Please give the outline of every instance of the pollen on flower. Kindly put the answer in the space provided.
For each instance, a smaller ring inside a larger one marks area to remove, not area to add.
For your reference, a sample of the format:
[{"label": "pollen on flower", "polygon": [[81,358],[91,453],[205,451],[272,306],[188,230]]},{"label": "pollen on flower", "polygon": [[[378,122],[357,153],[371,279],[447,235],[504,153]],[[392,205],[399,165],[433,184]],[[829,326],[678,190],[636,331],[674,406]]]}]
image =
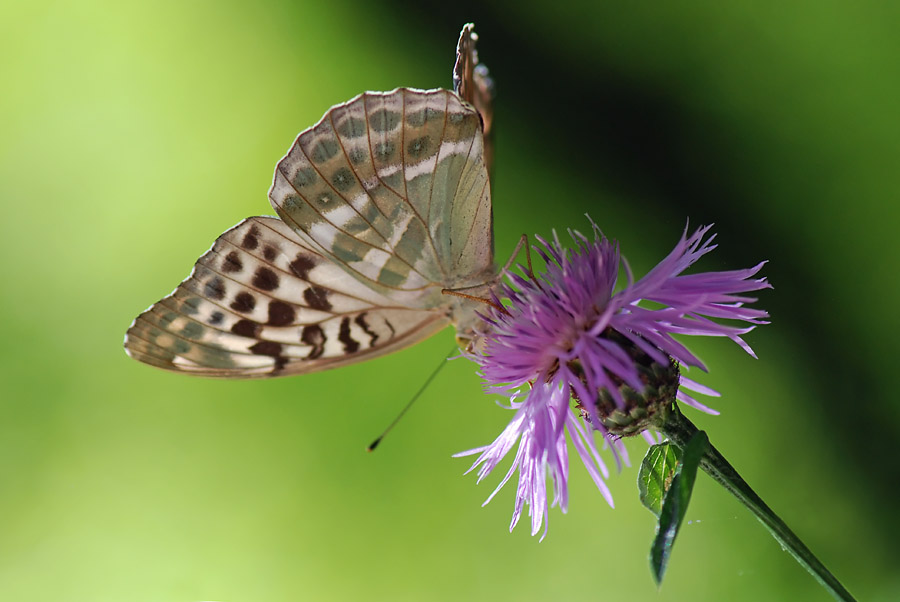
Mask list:
[{"label": "pollen on flower", "polygon": [[681,375],[679,367],[707,367],[672,335],[696,335],[729,337],[753,356],[742,336],[769,318],[765,311],[745,306],[757,300],[744,294],[770,287],[765,278],[755,278],[765,262],[744,270],[681,274],[714,247],[708,225],[687,236],[686,230],[672,252],[637,283],[630,277],[616,292],[621,261],[617,244],[605,238],[595,224],[593,239],[570,231],[576,246],[566,251],[556,237],[550,242],[540,239],[535,249],[546,262],[545,272],[530,278],[511,274],[496,295],[508,302],[489,309],[485,319],[489,324],[480,353],[473,354],[488,390],[508,395],[515,415],[507,429],[491,444],[460,455],[480,453],[472,469],[479,467],[479,481],[490,473],[518,440],[518,452],[498,491],[518,469],[519,480],[512,526],[526,503],[532,518],[532,533],[536,533],[547,510],[545,477],[549,474],[554,485],[554,502],[566,511],[568,474],[566,432],[602,494],[613,505],[603,480],[608,475],[592,439],[595,430],[605,438],[618,464],[625,451],[618,439],[651,429],[657,416],[677,400],[706,412],[715,413],[685,392],[685,388],[704,395],[719,394]]}]

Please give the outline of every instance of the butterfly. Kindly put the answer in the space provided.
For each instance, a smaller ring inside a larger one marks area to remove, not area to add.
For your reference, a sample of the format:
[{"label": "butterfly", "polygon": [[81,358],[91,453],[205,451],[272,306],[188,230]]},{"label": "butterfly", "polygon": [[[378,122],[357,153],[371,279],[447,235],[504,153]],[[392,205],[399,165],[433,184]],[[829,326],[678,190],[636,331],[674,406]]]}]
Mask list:
[{"label": "butterfly", "polygon": [[[329,109],[317,124],[302,132],[277,165],[268,197],[278,217],[249,217],[221,235],[195,265],[189,277],[171,293],[138,316],[125,334],[125,350],[132,358],[160,368],[209,377],[243,378],[291,375],[332,368],[383,355],[415,343],[454,323],[461,346],[475,340],[478,299],[445,291],[476,290],[497,279],[493,258],[492,210],[481,115],[454,91],[399,88],[390,92],[367,92]],[[457,52],[474,53],[474,33],[468,25],[460,39]],[[473,78],[474,56],[466,69],[455,68],[456,89]]]}]

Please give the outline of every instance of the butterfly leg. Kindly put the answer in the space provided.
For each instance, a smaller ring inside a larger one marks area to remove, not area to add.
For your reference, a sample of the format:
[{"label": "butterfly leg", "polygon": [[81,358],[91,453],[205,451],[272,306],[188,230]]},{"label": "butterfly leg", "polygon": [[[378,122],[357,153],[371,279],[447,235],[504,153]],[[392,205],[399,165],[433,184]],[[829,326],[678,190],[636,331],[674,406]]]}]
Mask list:
[{"label": "butterfly leg", "polygon": [[524,246],[526,254],[527,268],[527,275],[534,281],[536,281],[534,274],[533,269],[530,251],[531,246],[528,243],[528,234],[522,234],[508,261],[498,273],[495,282],[508,272],[516,258]]}]

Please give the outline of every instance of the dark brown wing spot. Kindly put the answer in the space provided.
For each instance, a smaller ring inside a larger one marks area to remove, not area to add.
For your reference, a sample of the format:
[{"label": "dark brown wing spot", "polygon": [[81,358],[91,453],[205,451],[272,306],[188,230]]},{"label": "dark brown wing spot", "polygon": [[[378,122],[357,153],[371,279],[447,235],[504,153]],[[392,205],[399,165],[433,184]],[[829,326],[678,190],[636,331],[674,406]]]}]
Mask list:
[{"label": "dark brown wing spot", "polygon": [[269,302],[268,309],[268,324],[275,326],[283,326],[292,324],[295,318],[296,314],[294,307],[284,302],[278,300]]},{"label": "dark brown wing spot", "polygon": [[246,234],[241,243],[242,248],[249,250],[256,249],[259,243],[258,237],[259,233],[258,227],[255,225],[251,227],[250,231]]},{"label": "dark brown wing spot", "polygon": [[276,357],[281,355],[282,349],[282,345],[278,343],[269,341],[261,341],[248,348],[252,353],[258,355],[262,355]]},{"label": "dark brown wing spot", "polygon": [[230,307],[236,311],[244,313],[249,313],[255,308],[256,300],[254,296],[247,292],[240,292],[235,298]]},{"label": "dark brown wing spot", "polygon": [[204,293],[207,297],[216,300],[220,300],[224,298],[225,294],[225,285],[221,278],[215,277],[205,283]]},{"label": "dark brown wing spot", "polygon": [[208,323],[215,326],[219,325],[223,322],[224,318],[224,314],[218,311],[214,311],[210,316]]},{"label": "dark brown wing spot", "polygon": [[272,246],[266,245],[264,249],[263,254],[266,260],[270,261],[274,261],[277,255],[277,250]]},{"label": "dark brown wing spot", "polygon": [[249,320],[243,319],[234,324],[231,329],[232,333],[242,336],[252,338],[257,338],[261,330],[261,326],[259,323]]},{"label": "dark brown wing spot", "polygon": [[297,255],[296,259],[289,264],[292,271],[301,279],[307,281],[309,280],[309,272],[317,263],[310,257],[301,253]]},{"label": "dark brown wing spot", "polygon": [[315,359],[321,356],[324,351],[325,335],[323,329],[318,325],[309,325],[304,328],[301,337],[302,342],[312,347],[311,352],[307,355],[307,359]]},{"label": "dark brown wing spot", "polygon": [[262,290],[268,291],[272,291],[278,288],[279,284],[279,278],[277,274],[269,268],[262,266],[256,270],[252,283],[256,287]]},{"label": "dark brown wing spot", "polygon": [[239,254],[235,251],[231,251],[224,259],[222,263],[222,269],[224,273],[240,272],[244,267]]},{"label": "dark brown wing spot", "polygon": [[344,317],[341,322],[338,339],[343,344],[345,352],[349,354],[355,353],[359,348],[359,344],[356,340],[352,338],[350,327],[350,320],[348,317]]},{"label": "dark brown wing spot", "polygon": [[370,338],[369,347],[374,346],[379,337],[377,333],[373,332],[369,327],[365,320],[367,313],[363,312],[356,317],[354,321]]},{"label": "dark brown wing spot", "polygon": [[310,308],[322,311],[327,311],[331,310],[332,306],[328,299],[328,290],[315,286],[311,286],[303,292],[304,299]]}]

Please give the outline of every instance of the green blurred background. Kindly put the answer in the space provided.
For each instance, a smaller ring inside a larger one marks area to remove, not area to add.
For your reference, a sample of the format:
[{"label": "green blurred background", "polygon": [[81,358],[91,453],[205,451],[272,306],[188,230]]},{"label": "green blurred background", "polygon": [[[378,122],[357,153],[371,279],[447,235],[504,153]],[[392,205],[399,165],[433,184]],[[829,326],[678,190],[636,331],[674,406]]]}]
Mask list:
[{"label": "green blurred background", "polygon": [[[411,1],[256,2],[93,2],[0,3],[0,244],[2,272],[0,378],[0,599],[17,601],[548,600],[827,600],[827,596],[742,507],[701,476],[662,590],[653,585],[646,558],[654,521],[636,500],[635,466],[609,479],[618,508],[608,509],[580,465],[572,463],[569,514],[551,511],[548,539],[531,538],[526,523],[508,534],[514,486],[481,508],[500,475],[478,486],[453,453],[491,441],[511,417],[483,394],[471,364],[453,361],[377,454],[363,448],[387,424],[453,344],[450,331],[401,354],[337,371],[266,382],[216,382],[161,372],[127,359],[120,345],[131,318],[176,286],[218,234],[248,215],[271,213],[266,196],[274,165],[300,130],[314,123],[328,107],[366,90],[448,86],[456,36],[464,21],[476,21],[481,55],[498,84],[494,201],[497,255],[504,258],[521,234],[587,226],[585,211],[616,239],[639,275],[670,250],[685,224],[716,222],[721,247],[701,263],[702,270],[746,267],[763,258],[775,290],[761,295],[774,323],[749,335],[758,362],[724,340],[694,343],[712,372],[700,380],[722,391],[719,417],[690,414],[758,491],[860,600],[900,600],[897,505],[899,412],[897,400],[900,132],[900,10],[885,3],[743,2],[534,4],[454,2],[438,8]],[[631,441],[633,465],[647,445]]]}]

